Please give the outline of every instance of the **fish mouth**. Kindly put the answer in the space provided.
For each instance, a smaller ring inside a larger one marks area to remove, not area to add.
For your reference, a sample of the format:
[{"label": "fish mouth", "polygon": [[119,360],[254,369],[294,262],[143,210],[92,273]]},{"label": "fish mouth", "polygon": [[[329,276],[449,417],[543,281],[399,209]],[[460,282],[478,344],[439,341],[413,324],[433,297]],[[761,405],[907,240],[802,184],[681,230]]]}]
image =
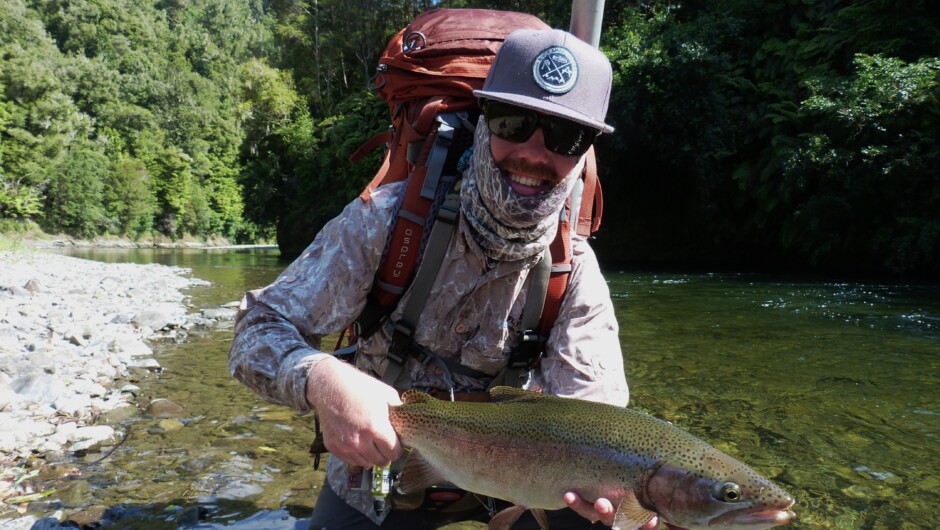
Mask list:
[{"label": "fish mouth", "polygon": [[770,510],[751,513],[741,513],[738,511],[724,514],[709,521],[708,527],[716,526],[714,527],[730,526],[736,528],[746,528],[761,529],[788,524],[795,518],[795,514],[792,510],[786,509]]}]

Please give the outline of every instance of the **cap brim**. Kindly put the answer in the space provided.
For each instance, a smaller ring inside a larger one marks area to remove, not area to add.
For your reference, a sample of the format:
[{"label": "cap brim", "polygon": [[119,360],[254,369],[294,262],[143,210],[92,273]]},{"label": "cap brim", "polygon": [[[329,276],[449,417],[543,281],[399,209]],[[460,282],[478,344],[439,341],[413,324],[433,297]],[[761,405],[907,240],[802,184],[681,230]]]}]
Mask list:
[{"label": "cap brim", "polygon": [[563,106],[555,104],[549,100],[542,98],[535,98],[521,95],[498,92],[492,92],[481,90],[474,90],[473,93],[476,97],[508,103],[531,109],[535,111],[560,117],[585,125],[592,127],[604,133],[612,133],[615,129],[611,126],[599,121],[594,120],[580,113]]}]

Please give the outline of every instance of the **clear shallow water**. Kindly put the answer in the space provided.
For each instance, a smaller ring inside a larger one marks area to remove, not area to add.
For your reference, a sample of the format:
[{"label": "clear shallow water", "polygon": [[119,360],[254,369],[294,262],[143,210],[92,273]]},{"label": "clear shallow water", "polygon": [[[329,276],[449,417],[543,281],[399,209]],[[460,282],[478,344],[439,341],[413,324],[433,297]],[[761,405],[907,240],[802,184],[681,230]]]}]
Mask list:
[{"label": "clear shallow water", "polygon": [[[743,275],[693,275],[645,273],[611,273],[609,279],[619,318],[632,405],[671,421],[746,462],[777,481],[797,497],[798,520],[792,528],[897,529],[940,527],[940,451],[940,286],[816,282]],[[68,513],[94,506],[107,511],[108,528],[232,528],[302,529],[323,479],[306,451],[312,436],[312,421],[261,401],[229,377],[226,362],[231,329],[191,335],[186,343],[159,345],[155,352],[165,370],[141,381],[143,405],[160,396],[186,406],[182,429],[163,430],[157,420],[139,416],[124,423],[131,435],[112,455],[99,463],[65,462],[59,468],[69,476],[57,484]],[[135,250],[86,250],[76,255],[104,261],[156,262],[193,268],[194,276],[213,282],[211,286],[191,290],[194,306],[209,307],[238,299],[245,290],[266,285],[285,265],[272,250]],[[56,508],[58,500],[33,509]]]}]

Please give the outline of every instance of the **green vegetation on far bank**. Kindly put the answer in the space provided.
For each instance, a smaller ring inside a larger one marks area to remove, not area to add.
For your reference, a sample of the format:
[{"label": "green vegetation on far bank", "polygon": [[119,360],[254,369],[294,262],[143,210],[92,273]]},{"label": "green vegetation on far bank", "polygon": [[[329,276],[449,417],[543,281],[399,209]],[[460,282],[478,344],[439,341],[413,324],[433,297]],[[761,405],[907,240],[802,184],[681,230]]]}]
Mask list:
[{"label": "green vegetation on far bank", "polygon": [[[359,191],[378,165],[377,153],[353,166],[345,157],[387,125],[387,106],[366,89],[379,55],[391,35],[419,12],[433,7],[484,7],[530,11],[556,27],[567,27],[571,3],[554,1],[206,0],[8,0],[0,3],[0,232],[33,221],[45,232],[80,238],[225,239],[237,243],[276,239],[286,252],[296,252]],[[607,0],[602,47],[615,65],[615,85],[608,119],[618,130],[599,139],[600,169],[608,208],[595,248],[607,263],[931,275],[940,273],[940,21],[927,2],[870,0],[824,3],[801,0],[689,2]]]}]

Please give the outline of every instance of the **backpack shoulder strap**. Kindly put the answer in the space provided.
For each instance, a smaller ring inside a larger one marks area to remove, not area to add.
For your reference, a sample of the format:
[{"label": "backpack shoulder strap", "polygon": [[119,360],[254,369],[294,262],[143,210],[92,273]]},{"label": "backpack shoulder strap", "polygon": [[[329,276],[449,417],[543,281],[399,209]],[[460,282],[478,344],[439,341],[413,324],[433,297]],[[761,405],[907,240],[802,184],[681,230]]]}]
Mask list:
[{"label": "backpack shoulder strap", "polygon": [[440,269],[450,241],[456,229],[459,214],[460,200],[459,190],[452,189],[439,209],[425,249],[424,254],[413,281],[410,295],[403,309],[402,317],[392,327],[392,340],[388,353],[388,363],[382,381],[393,387],[401,375],[407,358],[413,351],[413,334],[421,313],[425,306],[432,287]]},{"label": "backpack shoulder strap", "polygon": [[552,263],[551,250],[546,246],[542,259],[530,272],[525,304],[520,323],[522,331],[517,344],[510,352],[506,367],[502,374],[498,375],[494,381],[492,386],[503,385],[518,387],[523,383],[520,379],[523,373],[531,369],[543,350],[547,335],[542,334],[539,326],[547,296],[549,288]]}]

